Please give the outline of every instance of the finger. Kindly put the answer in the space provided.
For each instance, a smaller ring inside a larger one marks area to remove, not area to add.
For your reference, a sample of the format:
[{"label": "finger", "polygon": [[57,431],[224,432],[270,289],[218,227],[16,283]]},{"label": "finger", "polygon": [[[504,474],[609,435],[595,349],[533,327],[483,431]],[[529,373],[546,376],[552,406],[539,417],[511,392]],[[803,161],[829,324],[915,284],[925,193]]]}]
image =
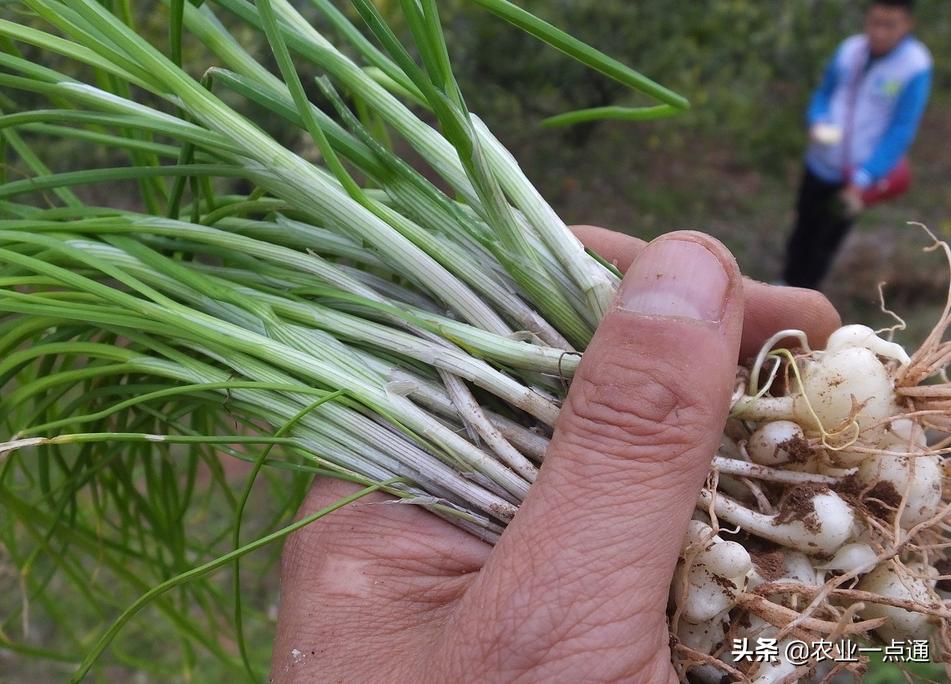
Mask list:
[{"label": "finger", "polygon": [[[794,329],[805,332],[812,348],[822,349],[830,335],[843,324],[839,314],[825,296],[814,290],[802,288],[774,286],[750,279],[744,279],[745,304],[743,336],[739,360],[743,361],[757,353],[764,341],[781,330]],[[777,346],[799,345],[798,339],[788,338],[778,341]]]},{"label": "finger", "polygon": [[642,240],[626,234],[590,225],[574,225],[569,228],[585,247],[615,266],[622,273],[626,273],[631,264],[647,243]]},{"label": "finger", "polygon": [[[741,362],[756,354],[764,342],[775,333],[785,329],[797,329],[805,332],[813,348],[822,348],[831,333],[842,325],[839,315],[825,296],[811,289],[771,286],[748,278],[744,282],[745,307],[743,333],[739,358]],[[617,267],[622,273],[626,272],[630,265],[646,244],[643,240],[621,233],[590,225],[578,225],[570,228],[586,247]],[[795,341],[790,338],[779,344],[791,344]]]},{"label": "finger", "polygon": [[669,586],[685,530],[724,427],[734,383],[742,313],[741,277],[731,256],[718,242],[698,233],[680,233],[659,238],[644,249],[628,271],[612,310],[607,313],[583,358],[568,395],[541,472],[524,503],[452,617],[440,645],[456,655],[439,681],[537,681],[542,682],[673,681],[665,616]]},{"label": "finger", "polygon": [[[275,684],[326,682],[419,681],[412,671],[419,660],[419,651],[433,641],[454,601],[468,588],[473,575],[484,563],[491,546],[416,506],[397,504],[388,496],[377,492],[332,513],[288,537],[282,555],[281,600],[271,667],[271,681]],[[362,487],[339,479],[323,478],[315,482],[300,509],[299,517],[307,516],[358,492]]]}]

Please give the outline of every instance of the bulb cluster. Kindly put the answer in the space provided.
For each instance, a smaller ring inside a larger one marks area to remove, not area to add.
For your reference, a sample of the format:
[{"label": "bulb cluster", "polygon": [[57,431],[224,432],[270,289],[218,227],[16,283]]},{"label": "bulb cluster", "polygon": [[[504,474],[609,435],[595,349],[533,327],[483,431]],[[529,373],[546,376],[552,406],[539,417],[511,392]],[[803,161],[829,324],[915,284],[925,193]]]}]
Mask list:
[{"label": "bulb cluster", "polygon": [[[670,614],[675,663],[687,681],[720,682],[725,675],[757,684],[799,681],[817,664],[786,661],[783,647],[793,641],[812,643],[865,639],[884,644],[926,640],[947,654],[951,595],[942,591],[949,501],[941,449],[930,445],[919,413],[895,391],[895,372],[910,362],[904,350],[863,326],[851,325],[834,332],[824,350],[772,351],[775,340],[792,335],[786,330],[770,341],[749,369],[740,373],[732,415],[687,535],[671,592]],[[736,658],[732,645],[754,639],[777,643],[777,657],[761,661]]]}]

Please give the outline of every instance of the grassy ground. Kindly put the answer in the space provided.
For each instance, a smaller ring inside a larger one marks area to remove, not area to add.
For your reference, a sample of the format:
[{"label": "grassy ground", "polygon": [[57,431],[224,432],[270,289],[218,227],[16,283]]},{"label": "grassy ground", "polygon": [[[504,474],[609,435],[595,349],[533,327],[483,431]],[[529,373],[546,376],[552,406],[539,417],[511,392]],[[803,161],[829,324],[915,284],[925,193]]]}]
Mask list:
[{"label": "grassy ground", "polygon": [[[92,539],[82,520],[94,507],[88,496],[78,497],[79,518],[72,526],[72,536],[60,529],[52,545],[37,540],[31,530],[0,513],[0,523],[19,529],[3,530],[4,540],[16,540],[7,548],[0,545],[0,684],[50,684],[69,681],[79,665],[79,657],[88,652],[107,626],[147,590],[186,568],[162,571],[157,560],[171,545],[144,519],[141,538],[127,539],[127,552],[118,553],[106,543],[90,554],[87,543]],[[241,602],[244,639],[256,671],[253,679],[247,675],[237,655],[234,605],[232,601],[233,566],[223,568],[169,592],[139,612],[123,628],[84,681],[129,684],[266,681],[279,593],[278,571],[279,545],[274,543],[243,558],[241,565]],[[226,455],[221,462],[225,472],[212,479],[204,468],[197,481],[195,502],[184,511],[181,522],[188,536],[187,562],[191,568],[229,551],[234,512],[222,488],[241,493],[251,468],[245,463]],[[269,472],[253,491],[243,521],[245,543],[272,529],[274,515],[287,519],[278,502],[296,488],[286,472]],[[31,520],[41,530],[52,525],[47,520]],[[27,598],[25,587],[44,587]],[[67,543],[86,550],[68,552]],[[116,538],[105,529],[103,539]],[[129,514],[137,507],[131,502]],[[14,648],[2,647],[12,641]]]}]

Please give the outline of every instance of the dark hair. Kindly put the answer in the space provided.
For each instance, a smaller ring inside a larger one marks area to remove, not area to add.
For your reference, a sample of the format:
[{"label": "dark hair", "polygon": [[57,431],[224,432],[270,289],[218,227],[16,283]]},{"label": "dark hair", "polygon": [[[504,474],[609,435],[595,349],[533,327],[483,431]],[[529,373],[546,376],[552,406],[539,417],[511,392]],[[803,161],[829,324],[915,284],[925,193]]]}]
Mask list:
[{"label": "dark hair", "polygon": [[915,5],[915,0],[872,0],[871,5],[880,5],[895,8],[903,8],[910,14],[914,13]]}]

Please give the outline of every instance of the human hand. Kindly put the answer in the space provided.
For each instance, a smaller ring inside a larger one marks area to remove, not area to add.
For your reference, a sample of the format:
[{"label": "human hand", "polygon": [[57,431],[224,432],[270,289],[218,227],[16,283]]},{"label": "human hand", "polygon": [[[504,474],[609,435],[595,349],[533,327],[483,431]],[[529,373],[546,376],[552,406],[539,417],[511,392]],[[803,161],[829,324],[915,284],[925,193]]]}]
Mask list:
[{"label": "human hand", "polygon": [[[284,550],[281,604],[272,664],[272,682],[486,683],[491,682],[674,682],[665,616],[668,591],[684,534],[725,423],[739,353],[748,354],[777,329],[800,327],[819,345],[838,324],[838,316],[819,293],[743,281],[729,252],[712,238],[696,233],[673,233],[645,245],[633,238],[590,227],[577,227],[576,232],[585,244],[627,272],[613,309],[605,317],[582,360],[567,397],[540,474],[516,516],[494,548],[417,507],[366,505],[387,498],[377,494],[333,513],[289,537]],[[300,511],[304,516],[356,491],[354,485],[330,479],[316,482]]]},{"label": "human hand", "polygon": [[858,216],[864,208],[863,191],[861,187],[855,184],[848,184],[840,193],[840,197],[844,207],[847,216],[853,217]]}]

